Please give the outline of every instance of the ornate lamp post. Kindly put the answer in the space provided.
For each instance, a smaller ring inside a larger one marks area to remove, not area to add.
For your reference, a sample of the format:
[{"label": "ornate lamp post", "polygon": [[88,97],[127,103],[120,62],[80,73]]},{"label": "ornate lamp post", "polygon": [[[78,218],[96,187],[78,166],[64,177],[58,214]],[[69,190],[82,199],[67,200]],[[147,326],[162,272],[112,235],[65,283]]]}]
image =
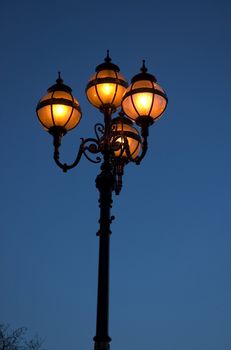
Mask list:
[{"label": "ornate lamp post", "polygon": [[[166,108],[168,100],[166,94],[157,82],[156,78],[148,72],[144,61],[140,73],[133,77],[129,86],[121,74],[118,66],[112,63],[108,52],[104,62],[96,67],[96,72],[92,77],[86,87],[86,94],[89,102],[103,114],[105,122],[95,124],[94,129],[96,137],[92,138],[82,139],[76,158],[72,164],[62,163],[59,159],[59,149],[63,136],[69,131],[77,126],[81,119],[82,113],[78,101],[73,97],[71,88],[63,83],[60,74],[55,84],[48,89],[48,94],[41,98],[36,109],[39,120],[45,129],[53,136],[54,152],[54,159],[57,165],[65,172],[77,166],[83,154],[90,161],[94,163],[102,163],[100,172],[96,179],[96,186],[99,191],[99,204],[100,210],[99,229],[97,233],[99,237],[98,293],[97,306],[96,334],[94,338],[95,350],[109,350],[111,339],[108,334],[109,308],[109,263],[110,223],[115,218],[111,216],[112,198],[113,191],[117,195],[121,192],[124,167],[131,162],[139,164],[146,154],[148,146],[147,140],[149,127],[162,115]],[[113,114],[121,107],[118,117],[112,118]],[[133,125],[134,121],[141,129],[140,133]]]}]

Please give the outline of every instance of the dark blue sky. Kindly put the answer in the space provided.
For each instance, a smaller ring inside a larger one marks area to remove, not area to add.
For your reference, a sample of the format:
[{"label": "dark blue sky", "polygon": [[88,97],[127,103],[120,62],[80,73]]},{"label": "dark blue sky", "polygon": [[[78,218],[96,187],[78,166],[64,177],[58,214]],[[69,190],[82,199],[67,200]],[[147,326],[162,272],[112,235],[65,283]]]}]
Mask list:
[{"label": "dark blue sky", "polygon": [[231,263],[230,247],[231,243],[230,201],[231,155],[230,87],[231,37],[230,19],[231,6],[227,0],[164,1],[130,0],[113,2],[103,1],[4,1],[1,7],[0,19],[1,123],[0,151],[1,159],[1,216],[0,273],[1,277],[0,300],[0,321],[16,326],[27,326],[32,334],[37,333],[44,338],[46,350],[80,349],[91,350],[95,328],[98,240],[95,234],[98,228],[98,194],[93,183],[100,168],[83,159],[78,168],[64,175],[52,161],[52,139],[39,125],[35,112],[37,102],[55,80],[60,69],[66,83],[70,85],[83,110],[83,117],[79,126],[63,139],[62,159],[69,162],[74,158],[80,137],[93,137],[93,124],[102,120],[102,115],[88,103],[84,91],[89,78],[94,72],[95,66],[103,61],[107,49],[128,80],[139,71],[142,59],[146,59],[148,67],[168,93],[169,103],[165,116],[150,129],[149,153],[140,167],[130,164],[125,171],[123,192],[114,201],[113,214],[117,217],[112,226],[110,334],[112,338],[112,349],[204,350],[231,349],[231,281],[230,277]]}]

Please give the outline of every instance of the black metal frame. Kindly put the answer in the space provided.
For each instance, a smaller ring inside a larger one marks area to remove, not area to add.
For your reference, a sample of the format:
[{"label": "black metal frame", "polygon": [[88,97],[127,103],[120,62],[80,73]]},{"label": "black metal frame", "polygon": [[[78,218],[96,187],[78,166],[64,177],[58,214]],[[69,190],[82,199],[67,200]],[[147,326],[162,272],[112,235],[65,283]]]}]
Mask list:
[{"label": "black metal frame", "polygon": [[[147,116],[139,116],[135,122],[141,127],[141,138],[137,133],[117,128],[118,122],[130,125],[133,123],[127,119],[122,111],[119,113],[119,117],[112,119],[112,115],[115,111],[115,107],[113,103],[115,99],[116,91],[110,104],[99,107],[104,116],[104,123],[97,123],[94,127],[95,137],[91,138],[81,138],[81,142],[74,161],[70,164],[62,163],[59,158],[59,151],[61,144],[62,138],[66,133],[65,126],[61,127],[55,125],[49,129],[49,133],[53,136],[54,154],[54,159],[57,165],[65,172],[77,166],[83,155],[92,163],[101,163],[100,172],[96,179],[96,186],[99,192],[99,205],[100,209],[99,228],[97,234],[99,237],[99,254],[98,277],[97,307],[96,334],[94,338],[95,350],[109,350],[111,339],[108,332],[109,318],[109,275],[111,222],[114,218],[111,214],[113,191],[117,196],[122,188],[122,181],[125,165],[130,162],[135,162],[138,166],[146,154],[148,147],[148,130],[150,125],[154,122],[152,118]],[[126,86],[126,82],[118,78],[119,67],[112,63],[108,52],[104,63],[96,67],[96,73],[106,69],[114,70],[116,77],[103,79],[97,78],[97,73],[95,79],[88,84],[86,90],[99,83],[113,83]],[[58,83],[54,85],[47,91],[53,93],[58,90],[68,92],[72,97],[72,101],[67,101],[59,99],[56,102],[53,97],[51,100],[38,103],[37,110],[43,106],[56,103],[67,104],[77,109],[81,112],[80,107],[75,104],[70,88],[64,85],[59,73]],[[143,61],[143,66],[140,73],[133,78],[132,84],[136,81],[149,78],[153,83],[153,89],[147,89],[144,91],[153,92],[167,98],[164,94],[158,90],[154,89],[155,77],[148,73]],[[141,154],[134,158],[134,154],[130,153],[128,138],[132,138],[142,145]],[[122,137],[123,142],[120,141]]]}]

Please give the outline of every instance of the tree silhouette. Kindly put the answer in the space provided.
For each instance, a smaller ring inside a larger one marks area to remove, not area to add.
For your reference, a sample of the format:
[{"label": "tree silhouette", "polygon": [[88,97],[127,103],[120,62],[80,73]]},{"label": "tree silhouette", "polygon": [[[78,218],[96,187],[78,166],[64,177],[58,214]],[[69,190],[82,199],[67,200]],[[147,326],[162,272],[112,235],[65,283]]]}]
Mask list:
[{"label": "tree silhouette", "polygon": [[8,325],[0,324],[0,350],[38,350],[41,348],[42,342],[37,336],[29,340],[26,336],[27,329],[24,327],[19,328],[15,329],[11,329]]}]

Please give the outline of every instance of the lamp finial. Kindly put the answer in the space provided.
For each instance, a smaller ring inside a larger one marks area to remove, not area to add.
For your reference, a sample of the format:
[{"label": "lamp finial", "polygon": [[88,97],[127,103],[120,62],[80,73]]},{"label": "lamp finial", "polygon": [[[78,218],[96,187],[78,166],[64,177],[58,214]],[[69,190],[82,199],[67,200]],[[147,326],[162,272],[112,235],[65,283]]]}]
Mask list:
[{"label": "lamp finial", "polygon": [[107,50],[107,55],[105,59],[105,62],[110,63],[111,61],[110,55],[109,54],[109,50]]},{"label": "lamp finial", "polygon": [[148,69],[147,69],[145,64],[145,60],[142,60],[142,64],[141,71],[143,73],[147,73]]},{"label": "lamp finial", "polygon": [[63,79],[61,77],[61,73],[62,72],[58,71],[58,79],[56,80],[57,84],[62,84],[63,83]]}]

